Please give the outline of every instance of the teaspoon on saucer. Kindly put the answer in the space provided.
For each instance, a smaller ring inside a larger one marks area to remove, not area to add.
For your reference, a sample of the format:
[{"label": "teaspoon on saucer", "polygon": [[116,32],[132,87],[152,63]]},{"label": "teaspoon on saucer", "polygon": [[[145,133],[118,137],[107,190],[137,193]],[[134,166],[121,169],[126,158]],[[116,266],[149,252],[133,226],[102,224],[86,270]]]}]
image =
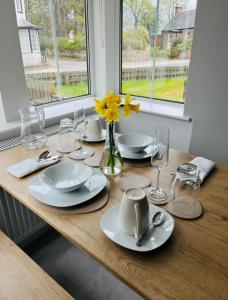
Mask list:
[{"label": "teaspoon on saucer", "polygon": [[151,224],[147,229],[142,235],[141,238],[136,241],[136,246],[140,247],[141,245],[141,243],[148,232],[154,227],[161,225],[164,220],[164,216],[162,212],[160,211],[157,212],[153,215]]}]

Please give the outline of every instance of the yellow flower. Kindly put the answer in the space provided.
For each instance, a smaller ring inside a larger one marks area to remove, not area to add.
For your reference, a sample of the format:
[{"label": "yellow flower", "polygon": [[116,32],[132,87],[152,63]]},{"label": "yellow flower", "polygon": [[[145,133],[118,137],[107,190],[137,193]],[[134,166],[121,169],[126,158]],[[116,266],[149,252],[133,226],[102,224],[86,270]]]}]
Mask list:
[{"label": "yellow flower", "polygon": [[129,105],[125,105],[124,108],[124,115],[125,117],[129,117],[130,115],[130,106]]},{"label": "yellow flower", "polygon": [[120,96],[116,95],[113,91],[109,91],[108,95],[105,97],[107,104],[107,106],[110,106],[114,104],[120,104],[121,101]]},{"label": "yellow flower", "polygon": [[117,110],[107,109],[106,112],[106,118],[109,123],[112,121],[119,121],[120,116],[119,115],[119,111]]},{"label": "yellow flower", "polygon": [[95,107],[95,111],[103,117],[105,117],[105,109],[106,103],[105,99],[99,99],[101,100],[97,100],[96,103]]},{"label": "yellow flower", "polygon": [[137,113],[139,112],[140,108],[140,104],[130,104],[129,106],[131,111],[133,111]]},{"label": "yellow flower", "polygon": [[128,93],[125,97],[125,105],[129,105],[134,99],[132,98],[131,97]]}]

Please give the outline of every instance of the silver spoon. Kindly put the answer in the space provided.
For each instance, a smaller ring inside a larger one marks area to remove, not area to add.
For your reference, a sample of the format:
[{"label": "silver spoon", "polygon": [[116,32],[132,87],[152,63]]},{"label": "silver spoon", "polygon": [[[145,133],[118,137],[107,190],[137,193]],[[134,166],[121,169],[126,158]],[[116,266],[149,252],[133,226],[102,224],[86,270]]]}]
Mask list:
[{"label": "silver spoon", "polygon": [[164,216],[162,212],[160,211],[157,212],[153,215],[151,224],[147,229],[142,235],[141,238],[136,241],[136,246],[140,247],[141,245],[141,243],[148,232],[154,227],[161,225],[164,220]]},{"label": "silver spoon", "polygon": [[45,151],[39,155],[38,160],[40,161],[44,160],[52,155],[51,154],[51,153],[47,150]]}]

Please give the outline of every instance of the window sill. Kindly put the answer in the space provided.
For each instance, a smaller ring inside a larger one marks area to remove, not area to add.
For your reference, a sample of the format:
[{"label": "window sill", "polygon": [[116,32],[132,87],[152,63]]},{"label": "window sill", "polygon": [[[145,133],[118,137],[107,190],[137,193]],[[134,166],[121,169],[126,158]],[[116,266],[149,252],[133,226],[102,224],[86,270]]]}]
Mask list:
[{"label": "window sill", "polygon": [[[87,111],[92,114],[94,111],[94,97],[87,97],[71,101],[72,102],[66,101],[67,102],[45,105],[44,108],[46,119],[46,127],[57,125],[59,123],[60,119],[68,117],[73,118],[73,105],[76,103],[80,104],[84,104]],[[138,98],[136,100],[140,105],[140,112],[159,116],[167,118],[175,119],[190,122],[191,118],[188,116],[184,116],[184,105],[175,103],[170,103],[153,100],[150,101]],[[0,122],[0,141],[10,138],[15,137],[20,135],[20,120],[16,121],[7,123]]]},{"label": "window sill", "polygon": [[136,98],[137,102],[140,103],[140,112],[145,113],[151,114],[163,117],[180,120],[188,122],[192,121],[190,116],[185,116],[184,113],[184,106],[183,104],[167,102],[163,102],[158,100],[151,100]]},{"label": "window sill", "polygon": [[[75,103],[79,104],[79,105],[83,103],[87,111],[92,114],[94,111],[94,97],[88,97],[84,98],[78,99],[74,101],[68,101],[61,103],[55,103],[46,105],[42,108],[44,108],[46,123],[45,127],[48,127],[53,126],[59,124],[60,120],[63,118],[73,118],[73,106]],[[20,135],[20,120],[17,120],[17,121],[5,123],[6,122],[0,122],[0,141],[18,136]]]}]

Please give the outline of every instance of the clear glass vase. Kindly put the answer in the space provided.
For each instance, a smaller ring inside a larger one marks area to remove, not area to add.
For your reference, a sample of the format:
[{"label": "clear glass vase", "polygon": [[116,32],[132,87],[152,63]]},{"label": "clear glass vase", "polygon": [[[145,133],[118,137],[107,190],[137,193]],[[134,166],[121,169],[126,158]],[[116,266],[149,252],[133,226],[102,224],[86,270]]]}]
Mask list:
[{"label": "clear glass vase", "polygon": [[101,157],[100,164],[100,168],[105,175],[109,175],[112,176],[120,174],[123,168],[123,161],[120,154],[117,143],[115,133],[115,122],[113,121],[109,123],[107,123],[106,138],[104,149]]}]

